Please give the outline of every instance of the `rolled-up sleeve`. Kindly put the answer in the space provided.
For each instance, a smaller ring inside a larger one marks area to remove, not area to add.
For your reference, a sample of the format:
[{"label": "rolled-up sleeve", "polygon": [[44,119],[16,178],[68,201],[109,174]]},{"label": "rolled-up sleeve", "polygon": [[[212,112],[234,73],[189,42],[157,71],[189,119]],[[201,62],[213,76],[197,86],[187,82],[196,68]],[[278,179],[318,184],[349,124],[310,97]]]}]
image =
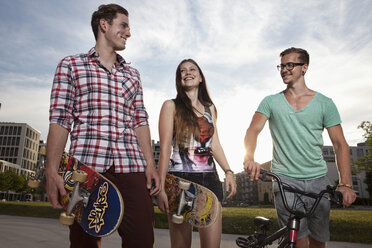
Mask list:
[{"label": "rolled-up sleeve", "polygon": [[134,129],[135,129],[141,126],[149,125],[148,120],[148,114],[144,105],[143,94],[143,90],[141,82],[141,80],[138,81],[139,86],[138,86],[134,101],[133,100],[134,110],[135,110],[134,113],[132,121],[132,125]]},{"label": "rolled-up sleeve", "polygon": [[70,132],[73,121],[73,110],[74,104],[75,86],[73,83],[71,69],[71,62],[69,58],[63,58],[57,67],[54,78],[53,83],[50,100],[49,118],[49,122],[57,124],[65,128]]}]

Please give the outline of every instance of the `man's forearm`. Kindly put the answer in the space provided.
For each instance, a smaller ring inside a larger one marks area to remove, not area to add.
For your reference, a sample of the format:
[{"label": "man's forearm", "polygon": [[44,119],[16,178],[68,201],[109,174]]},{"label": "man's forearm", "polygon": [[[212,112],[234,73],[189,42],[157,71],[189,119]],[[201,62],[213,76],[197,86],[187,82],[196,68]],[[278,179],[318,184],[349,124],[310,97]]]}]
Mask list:
[{"label": "man's forearm", "polygon": [[135,130],[137,137],[138,142],[146,161],[147,165],[147,166],[151,166],[155,167],[151,143],[151,139],[149,126],[145,125],[146,126],[141,126],[135,129]]},{"label": "man's forearm", "polygon": [[245,155],[245,159],[253,160],[254,159],[254,155],[257,143],[257,140],[258,134],[256,134],[253,130],[249,129],[248,129],[245,136],[244,141],[245,151],[246,151]]},{"label": "man's forearm", "polygon": [[351,177],[351,173],[350,160],[349,148],[347,144],[344,144],[339,146],[335,146],[335,148],[336,160],[339,173],[339,183],[342,184],[352,185]]},{"label": "man's forearm", "polygon": [[48,136],[47,141],[47,173],[54,172],[52,173],[57,172],[61,157],[61,156],[63,152],[67,141],[68,135],[68,130],[62,127],[57,124],[50,124]]}]

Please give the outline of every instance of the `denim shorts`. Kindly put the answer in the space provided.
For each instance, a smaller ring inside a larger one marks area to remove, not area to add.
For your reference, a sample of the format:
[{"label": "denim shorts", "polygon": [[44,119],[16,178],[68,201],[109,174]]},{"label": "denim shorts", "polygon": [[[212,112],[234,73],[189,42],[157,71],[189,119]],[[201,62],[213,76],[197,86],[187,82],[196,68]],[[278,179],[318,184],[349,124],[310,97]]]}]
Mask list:
[{"label": "denim shorts", "polygon": [[[309,235],[316,240],[320,242],[324,242],[328,241],[330,237],[329,226],[330,205],[330,201],[324,198],[319,203],[312,216],[300,219],[300,227],[297,235],[298,239],[307,237]],[[326,176],[311,180],[298,180],[282,176],[280,176],[282,183],[306,192],[318,193],[323,190],[325,190],[327,185],[329,185],[329,181]],[[288,206],[307,213],[311,208],[315,199],[303,196],[299,196],[293,193],[286,192],[285,196],[287,199]],[[277,213],[280,226],[284,226],[288,223],[289,213],[284,207],[277,183],[273,181],[273,189],[275,197],[275,206]]]},{"label": "denim shorts", "polygon": [[211,190],[217,197],[220,202],[222,202],[223,198],[223,193],[222,184],[220,180],[219,179],[217,172],[192,173],[188,172],[168,172],[171,174],[187,180],[190,181],[194,182],[203,186]]}]

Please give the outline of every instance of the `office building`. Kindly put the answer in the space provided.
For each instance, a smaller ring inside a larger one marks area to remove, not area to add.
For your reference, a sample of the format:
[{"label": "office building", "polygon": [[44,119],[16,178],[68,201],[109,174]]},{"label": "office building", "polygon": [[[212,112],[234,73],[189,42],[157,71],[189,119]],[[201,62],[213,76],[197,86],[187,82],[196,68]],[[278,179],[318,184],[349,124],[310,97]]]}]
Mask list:
[{"label": "office building", "polygon": [[18,174],[30,174],[34,170],[38,160],[38,156],[40,136],[40,132],[25,123],[20,123],[0,122],[0,160],[6,161],[8,163],[2,163],[1,172],[8,168],[14,168]]}]

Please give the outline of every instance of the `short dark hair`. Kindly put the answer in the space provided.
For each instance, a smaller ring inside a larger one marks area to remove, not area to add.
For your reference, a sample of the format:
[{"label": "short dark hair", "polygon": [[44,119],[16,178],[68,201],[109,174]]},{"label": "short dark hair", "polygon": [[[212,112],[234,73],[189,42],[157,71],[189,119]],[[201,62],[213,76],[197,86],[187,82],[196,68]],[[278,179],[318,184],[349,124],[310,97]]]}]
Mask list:
[{"label": "short dark hair", "polygon": [[104,19],[110,24],[112,24],[113,19],[115,19],[118,12],[119,13],[123,14],[128,17],[129,15],[128,11],[126,9],[119,5],[115,4],[108,4],[106,5],[101,5],[99,6],[97,11],[96,11],[92,14],[91,25],[96,41],[98,37],[99,20],[103,18]]},{"label": "short dark hair", "polygon": [[298,57],[301,63],[308,64],[309,64],[309,55],[307,51],[303,49],[299,48],[298,48],[293,47],[289,48],[280,53],[280,57],[282,58],[283,56],[291,53],[295,53],[299,54],[299,57]]}]

